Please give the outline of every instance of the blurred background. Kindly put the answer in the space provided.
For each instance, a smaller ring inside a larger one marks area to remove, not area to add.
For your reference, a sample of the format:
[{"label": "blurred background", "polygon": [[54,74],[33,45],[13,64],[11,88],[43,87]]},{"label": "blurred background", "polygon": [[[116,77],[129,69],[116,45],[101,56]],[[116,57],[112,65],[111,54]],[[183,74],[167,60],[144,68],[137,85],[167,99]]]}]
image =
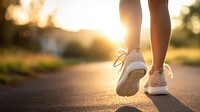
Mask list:
[{"label": "blurred background", "polygon": [[[104,61],[114,60],[116,58],[115,54],[115,50],[121,47],[125,48],[125,44],[123,39],[126,31],[124,27],[120,25],[118,5],[119,0],[42,0],[0,0],[0,84],[13,84],[16,82],[24,80],[27,77],[37,77],[36,73],[47,72],[56,70],[64,66],[69,66],[85,62]],[[166,60],[166,63],[180,65],[200,66],[200,0],[169,0],[169,7],[172,23],[172,32],[170,45]],[[152,58],[149,40],[149,20],[148,1],[142,0],[143,19],[141,37],[141,48],[144,54],[145,59],[149,64]]]}]

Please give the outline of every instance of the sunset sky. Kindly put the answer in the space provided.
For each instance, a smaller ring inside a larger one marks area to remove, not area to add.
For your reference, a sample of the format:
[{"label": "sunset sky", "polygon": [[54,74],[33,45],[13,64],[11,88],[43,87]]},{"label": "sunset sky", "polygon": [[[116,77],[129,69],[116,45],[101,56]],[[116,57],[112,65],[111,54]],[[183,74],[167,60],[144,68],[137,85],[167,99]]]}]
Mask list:
[{"label": "sunset sky", "polygon": [[[42,22],[46,20],[46,15],[56,10],[56,13],[54,17],[54,22],[56,26],[66,30],[77,31],[81,29],[100,30],[102,30],[112,38],[119,37],[123,37],[125,31],[123,27],[121,26],[119,16],[119,10],[118,6],[119,4],[119,0],[45,0],[45,4],[40,14],[39,26],[44,26],[44,22]],[[193,0],[169,0],[169,9],[171,17],[172,18],[178,16],[183,5],[190,5],[195,1]],[[22,3],[23,10],[15,10],[15,15],[19,17],[18,23],[24,24],[25,23],[29,21],[29,18],[25,15],[29,12],[26,12],[29,6],[29,4],[31,0],[21,0],[21,5]],[[149,28],[149,20],[150,22],[149,15],[148,4],[148,0],[141,0],[142,7],[143,13],[143,18],[142,27],[145,28]],[[172,27],[176,26],[176,22],[172,20]]]},{"label": "sunset sky", "polygon": [[[69,30],[90,29],[104,29],[102,30],[108,29],[115,28],[119,27],[120,23],[119,18],[119,14],[118,10],[119,0],[58,0],[58,2],[51,0],[48,0],[49,3],[47,7],[56,7],[58,8],[58,12],[55,18],[58,25],[59,26]],[[179,13],[182,5],[189,5],[194,1],[192,0],[169,0],[169,10],[172,17],[174,16],[178,16]],[[142,26],[148,28],[149,28],[149,15],[148,4],[147,0],[141,0],[141,2],[143,10],[143,22]],[[56,6],[54,5],[57,4]]]}]

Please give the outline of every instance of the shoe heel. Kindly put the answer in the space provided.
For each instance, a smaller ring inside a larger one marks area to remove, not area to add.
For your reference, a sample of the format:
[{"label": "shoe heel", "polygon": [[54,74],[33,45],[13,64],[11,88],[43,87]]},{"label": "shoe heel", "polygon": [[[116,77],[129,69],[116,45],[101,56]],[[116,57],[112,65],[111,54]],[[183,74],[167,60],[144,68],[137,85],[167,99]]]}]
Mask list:
[{"label": "shoe heel", "polygon": [[147,70],[141,69],[138,69],[134,70],[128,74],[127,78],[122,82],[119,84],[116,90],[116,93],[120,96],[131,96],[137,93],[139,89],[139,82],[141,78],[145,75],[146,71]]},{"label": "shoe heel", "polygon": [[154,95],[165,94],[169,94],[169,92],[167,86],[163,86],[161,87],[149,87],[147,91],[149,94]]},{"label": "shoe heel", "polygon": [[137,70],[133,70],[129,75],[130,78],[133,78],[139,81],[141,78],[145,76],[146,72],[146,70],[142,69],[135,69]]}]

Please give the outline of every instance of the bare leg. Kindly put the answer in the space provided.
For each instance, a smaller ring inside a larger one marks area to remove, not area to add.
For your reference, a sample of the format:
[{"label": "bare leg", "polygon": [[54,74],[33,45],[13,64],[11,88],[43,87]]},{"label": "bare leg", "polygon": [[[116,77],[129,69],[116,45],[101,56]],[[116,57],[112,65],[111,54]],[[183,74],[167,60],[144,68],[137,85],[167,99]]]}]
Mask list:
[{"label": "bare leg", "polygon": [[140,0],[120,0],[120,7],[119,5],[120,11],[120,16],[122,24],[124,24],[127,30],[127,34],[125,40],[126,40],[126,44],[128,48],[128,54],[134,49],[139,48],[140,44],[140,32],[141,28],[142,14],[140,2]]},{"label": "bare leg", "polygon": [[149,6],[151,18],[151,43],[153,54],[153,65],[151,70],[150,73],[151,74],[155,71],[161,69],[159,68],[163,68],[163,65],[165,58],[168,47],[170,36],[171,31],[171,27],[170,18],[168,10],[168,0],[148,0],[149,2]]}]

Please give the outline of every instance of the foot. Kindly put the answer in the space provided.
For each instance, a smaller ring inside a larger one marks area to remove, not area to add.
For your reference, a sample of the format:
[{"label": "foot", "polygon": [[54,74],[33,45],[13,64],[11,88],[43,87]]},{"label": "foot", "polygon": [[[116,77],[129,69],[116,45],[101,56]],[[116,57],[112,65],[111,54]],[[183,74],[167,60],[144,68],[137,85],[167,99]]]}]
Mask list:
[{"label": "foot", "polygon": [[[139,82],[141,78],[145,75],[146,71],[146,67],[142,54],[139,50],[135,50],[130,53],[131,54],[126,55],[123,62],[122,61],[122,66],[123,70],[120,78],[117,85],[116,92],[119,96],[131,96],[137,93],[139,89]],[[123,54],[118,57],[120,58]],[[116,62],[118,60],[117,58]],[[114,64],[115,66],[115,63]]]},{"label": "foot", "polygon": [[169,93],[166,80],[165,75],[166,74],[172,75],[173,77],[171,70],[169,66],[165,64],[164,67],[164,69],[161,69],[157,71],[153,72],[153,74],[150,74],[150,72],[148,72],[148,78],[144,87],[144,92],[152,95],[166,94],[170,94]]}]

